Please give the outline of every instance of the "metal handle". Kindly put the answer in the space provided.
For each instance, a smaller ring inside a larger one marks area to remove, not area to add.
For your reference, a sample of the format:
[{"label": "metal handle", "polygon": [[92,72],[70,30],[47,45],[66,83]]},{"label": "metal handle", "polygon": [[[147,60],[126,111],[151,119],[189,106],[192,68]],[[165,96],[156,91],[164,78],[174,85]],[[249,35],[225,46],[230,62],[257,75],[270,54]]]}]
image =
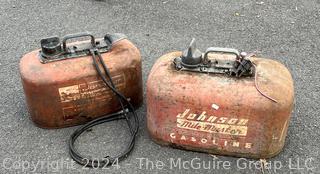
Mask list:
[{"label": "metal handle", "polygon": [[214,47],[209,47],[206,51],[204,55],[204,62],[207,62],[208,60],[208,54],[211,53],[227,53],[236,55],[237,59],[240,59],[240,54],[238,50],[230,48]]},{"label": "metal handle", "polygon": [[63,51],[67,52],[67,48],[66,44],[67,40],[75,38],[84,37],[89,36],[91,39],[91,43],[94,48],[96,46],[95,39],[93,35],[87,32],[83,32],[85,33],[70,34],[63,37],[63,42],[62,40],[63,47]]}]

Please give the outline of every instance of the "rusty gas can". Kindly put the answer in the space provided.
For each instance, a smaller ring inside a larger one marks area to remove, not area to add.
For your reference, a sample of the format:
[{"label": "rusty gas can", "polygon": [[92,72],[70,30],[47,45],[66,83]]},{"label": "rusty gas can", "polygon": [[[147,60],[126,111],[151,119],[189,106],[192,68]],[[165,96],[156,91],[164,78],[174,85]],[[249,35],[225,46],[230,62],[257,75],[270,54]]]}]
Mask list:
[{"label": "rusty gas can", "polygon": [[181,52],[171,52],[159,58],[151,70],[147,83],[147,128],[153,140],[161,144],[184,149],[209,153],[213,154],[252,158],[269,158],[279,153],[284,145],[290,116],[293,108],[294,94],[293,81],[290,73],[286,67],[279,62],[269,59],[257,57],[252,54],[240,53],[235,49],[211,47],[204,53],[198,50],[193,40],[188,49]]},{"label": "rusty gas can", "polygon": [[[30,52],[23,56],[20,62],[20,72],[29,112],[33,121],[37,126],[45,128],[58,128],[71,126],[81,124],[100,116],[117,111],[121,108],[116,97],[109,88],[105,86],[98,74],[93,64],[93,60],[90,54],[90,49],[100,52],[103,60],[108,67],[113,81],[117,89],[132,102],[135,107],[141,106],[142,102],[141,56],[138,48],[122,34],[108,34],[103,38],[96,39],[91,33],[87,33],[73,34],[63,37],[62,41],[57,37],[52,37],[41,40],[41,49]],[[90,38],[90,40],[85,40],[85,38]]]}]

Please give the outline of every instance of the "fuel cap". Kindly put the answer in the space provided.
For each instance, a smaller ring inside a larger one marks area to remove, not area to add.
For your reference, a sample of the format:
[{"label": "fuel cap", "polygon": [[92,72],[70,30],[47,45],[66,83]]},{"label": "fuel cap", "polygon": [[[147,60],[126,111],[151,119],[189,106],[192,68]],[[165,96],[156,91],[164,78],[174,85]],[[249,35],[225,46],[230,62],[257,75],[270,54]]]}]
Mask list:
[{"label": "fuel cap", "polygon": [[189,46],[186,50],[183,51],[181,58],[182,64],[186,66],[194,66],[200,64],[202,61],[202,52],[198,49],[196,47],[195,39],[193,38]]},{"label": "fuel cap", "polygon": [[62,50],[60,41],[58,37],[51,37],[49,38],[42,39],[41,42],[40,40],[41,44],[42,54],[45,55],[55,55],[59,53],[61,53]]}]

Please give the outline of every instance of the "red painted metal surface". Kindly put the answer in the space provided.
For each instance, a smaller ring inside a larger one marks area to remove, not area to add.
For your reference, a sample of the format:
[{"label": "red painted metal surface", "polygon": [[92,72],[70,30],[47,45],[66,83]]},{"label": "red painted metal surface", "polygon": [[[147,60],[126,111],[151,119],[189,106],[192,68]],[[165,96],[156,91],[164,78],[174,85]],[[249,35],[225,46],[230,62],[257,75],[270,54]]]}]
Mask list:
[{"label": "red painted metal surface", "polygon": [[[59,128],[81,124],[100,116],[116,111],[120,109],[120,105],[112,91],[106,87],[97,73],[91,56],[82,57],[56,61],[43,64],[39,60],[39,49],[24,55],[20,62],[20,72],[23,86],[30,114],[33,121],[36,125],[45,128]],[[115,43],[112,47],[110,51],[102,54],[103,59],[110,70],[113,81],[120,92],[130,99],[135,107],[142,105],[142,88],[141,65],[141,58],[139,50],[126,38]]]},{"label": "red painted metal surface", "polygon": [[[225,75],[188,72],[184,71],[177,71],[174,67],[172,62],[175,57],[181,56],[181,52],[173,52],[160,57],[153,67],[148,78],[147,85],[147,126],[152,139],[158,143],[184,149],[210,153],[214,154],[253,158],[268,158],[274,156],[280,152],[284,145],[286,135],[289,121],[293,106],[294,96],[293,80],[290,73],[287,68],[278,62],[268,59],[253,57],[249,59],[256,64],[257,82],[261,91],[278,101],[277,103],[270,100],[263,96],[256,90],[254,77],[244,77],[238,78]],[[228,54],[209,54],[209,58],[222,59],[235,59],[235,56]]]}]

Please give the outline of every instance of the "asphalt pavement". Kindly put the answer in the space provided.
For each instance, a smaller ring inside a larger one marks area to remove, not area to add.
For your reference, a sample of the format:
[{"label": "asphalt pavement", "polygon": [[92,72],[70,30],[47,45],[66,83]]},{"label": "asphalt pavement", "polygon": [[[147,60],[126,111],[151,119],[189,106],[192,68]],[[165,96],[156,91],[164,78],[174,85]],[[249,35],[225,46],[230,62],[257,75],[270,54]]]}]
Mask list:
[{"label": "asphalt pavement", "polygon": [[[132,42],[140,48],[143,60],[143,79],[145,84],[149,71],[156,60],[162,55],[171,51],[184,49],[192,38],[196,38],[198,47],[203,51],[209,46],[230,47],[249,52],[257,51],[258,55],[274,59],[286,65],[291,72],[294,79],[295,89],[295,105],[291,119],[284,149],[279,155],[267,161],[271,168],[269,172],[274,173],[320,173],[320,130],[319,104],[320,96],[320,64],[320,0],[279,0],[257,1],[245,0],[241,1],[205,0],[73,0],[66,1],[56,0],[45,1],[35,0],[31,1],[23,0],[0,0],[0,52],[0,158],[0,173],[162,173],[262,173],[259,164],[254,160],[211,155],[159,146],[150,139],[145,125],[146,103],[138,111],[141,125],[134,150],[125,160],[109,168],[97,169],[86,169],[79,165],[73,163],[68,154],[67,142],[70,135],[77,127],[51,130],[42,129],[35,126],[30,119],[27,109],[19,74],[19,60],[26,53],[38,48],[40,39],[49,36],[63,36],[67,34],[88,31],[101,38],[107,33],[125,33]],[[121,149],[128,140],[126,124],[122,122],[113,122],[98,126],[80,137],[77,146],[83,154],[91,154],[95,157],[102,157],[108,154],[114,154]]]}]

